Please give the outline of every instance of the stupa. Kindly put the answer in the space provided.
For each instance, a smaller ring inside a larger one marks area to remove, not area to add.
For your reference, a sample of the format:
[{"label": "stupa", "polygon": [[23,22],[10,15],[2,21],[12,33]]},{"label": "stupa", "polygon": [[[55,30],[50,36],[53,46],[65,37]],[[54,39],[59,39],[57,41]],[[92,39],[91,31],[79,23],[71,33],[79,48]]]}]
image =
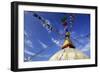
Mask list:
[{"label": "stupa", "polygon": [[88,59],[88,56],[84,54],[84,53],[80,51],[76,48],[75,47],[72,42],[70,38],[70,32],[67,32],[65,36],[66,37],[64,42],[62,46],[62,49],[53,55],[49,60],[71,60],[75,59],[73,60],[82,59]]}]

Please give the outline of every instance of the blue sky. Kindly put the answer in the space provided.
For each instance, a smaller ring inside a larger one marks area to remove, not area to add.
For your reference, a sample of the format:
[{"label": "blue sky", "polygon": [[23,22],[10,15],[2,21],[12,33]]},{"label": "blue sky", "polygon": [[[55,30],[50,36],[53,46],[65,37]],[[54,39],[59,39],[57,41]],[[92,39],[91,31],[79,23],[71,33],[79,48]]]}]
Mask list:
[{"label": "blue sky", "polygon": [[[24,11],[24,61],[48,61],[48,59],[58,51],[62,49],[59,47],[63,44],[64,38],[63,39],[62,35],[59,35],[55,32],[50,32],[42,26],[43,24],[42,22],[35,17],[34,18],[33,13],[36,13],[45,19],[48,20],[51,25],[55,28],[62,34],[66,33],[64,32],[64,28],[62,24],[61,20],[65,15],[67,18],[69,22],[69,17],[70,13],[63,13],[47,12],[36,12]],[[78,49],[83,52],[90,57],[90,46],[89,37],[84,37],[88,34],[90,37],[90,15],[88,14],[78,14],[74,13],[75,17],[73,25],[73,28],[71,34],[71,38],[73,43],[76,47],[76,49]]]}]

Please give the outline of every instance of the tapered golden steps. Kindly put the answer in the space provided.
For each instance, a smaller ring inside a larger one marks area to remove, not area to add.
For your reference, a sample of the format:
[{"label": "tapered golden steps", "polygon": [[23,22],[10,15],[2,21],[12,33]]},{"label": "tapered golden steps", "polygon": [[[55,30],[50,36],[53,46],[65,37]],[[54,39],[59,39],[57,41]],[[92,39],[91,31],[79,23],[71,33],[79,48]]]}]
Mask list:
[{"label": "tapered golden steps", "polygon": [[62,46],[62,49],[70,47],[68,48],[75,48],[75,47],[70,39],[70,32],[67,32],[65,36],[66,37],[64,42]]}]

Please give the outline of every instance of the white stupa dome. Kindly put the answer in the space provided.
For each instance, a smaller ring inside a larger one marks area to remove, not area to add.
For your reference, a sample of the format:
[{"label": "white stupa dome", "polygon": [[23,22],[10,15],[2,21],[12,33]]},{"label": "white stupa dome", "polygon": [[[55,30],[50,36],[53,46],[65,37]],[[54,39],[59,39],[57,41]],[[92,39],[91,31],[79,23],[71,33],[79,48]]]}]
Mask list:
[{"label": "white stupa dome", "polygon": [[85,54],[74,48],[65,48],[61,50],[54,54],[50,59],[51,60],[71,60],[76,59],[74,60],[79,59],[88,59],[88,55],[87,57]]},{"label": "white stupa dome", "polygon": [[70,32],[67,32],[66,34],[66,38],[61,48],[62,48],[62,49],[53,55],[50,59],[51,60],[72,60],[75,59],[73,60],[80,59],[88,59],[88,55],[87,57],[83,52],[80,51],[76,48],[75,47],[70,39]]}]

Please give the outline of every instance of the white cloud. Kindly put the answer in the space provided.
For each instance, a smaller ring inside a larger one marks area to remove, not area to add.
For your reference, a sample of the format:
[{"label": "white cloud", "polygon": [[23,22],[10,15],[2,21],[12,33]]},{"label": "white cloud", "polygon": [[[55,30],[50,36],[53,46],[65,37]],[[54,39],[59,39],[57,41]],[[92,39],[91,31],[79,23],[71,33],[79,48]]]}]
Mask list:
[{"label": "white cloud", "polygon": [[51,38],[52,42],[59,46],[61,46],[62,45],[60,41],[56,40],[53,38]]},{"label": "white cloud", "polygon": [[90,43],[86,44],[82,49],[81,47],[82,50],[80,51],[86,52],[90,50]]},{"label": "white cloud", "polygon": [[[42,54],[37,54],[27,50],[24,50],[25,53],[31,56],[35,56],[34,55],[37,57],[44,57],[49,58],[47,57],[51,55],[48,55],[44,54],[40,55]],[[28,56],[27,58],[24,59],[26,60],[30,60]]]},{"label": "white cloud", "polygon": [[48,58],[50,56],[48,55],[44,54],[46,55],[37,55],[37,57],[43,57]]},{"label": "white cloud", "polygon": [[28,33],[24,30],[24,35],[27,37],[29,37]]},{"label": "white cloud", "polygon": [[24,50],[25,53],[29,55],[33,55],[32,56],[36,54],[27,50]]},{"label": "white cloud", "polygon": [[32,32],[30,30],[28,33],[25,29],[24,32],[25,37],[29,38],[31,36]]},{"label": "white cloud", "polygon": [[26,38],[25,42],[29,47],[33,48],[33,44],[32,44],[31,40],[27,39]]},{"label": "white cloud", "polygon": [[39,40],[39,42],[43,48],[47,48],[48,46]]},{"label": "white cloud", "polygon": [[27,57],[23,59],[26,61],[32,61],[31,57]]},{"label": "white cloud", "polygon": [[25,37],[28,37],[26,38],[25,38],[24,43],[25,41],[25,45],[30,46],[28,47],[33,48],[33,46],[32,42],[29,38],[30,35],[31,37],[30,33],[27,33],[24,29],[24,33]]}]

